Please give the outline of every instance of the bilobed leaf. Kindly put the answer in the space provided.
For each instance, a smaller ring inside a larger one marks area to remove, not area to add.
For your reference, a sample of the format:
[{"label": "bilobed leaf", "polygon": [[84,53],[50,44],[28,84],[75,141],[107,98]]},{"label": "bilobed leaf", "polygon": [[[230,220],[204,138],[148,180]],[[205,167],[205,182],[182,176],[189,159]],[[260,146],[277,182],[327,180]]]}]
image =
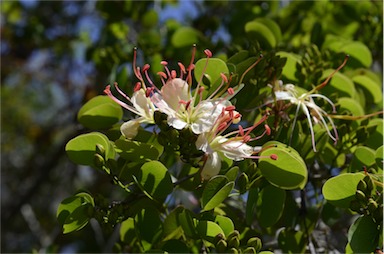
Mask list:
[{"label": "bilobed leaf", "polygon": [[[228,67],[224,61],[218,58],[209,58],[208,61],[208,65],[206,57],[198,60],[195,64],[194,75],[196,80],[199,81],[202,77],[203,73],[204,74],[204,78],[202,80],[203,84],[208,88],[209,88],[209,94],[213,93],[220,84],[221,82],[221,73],[226,74],[230,73],[229,72]],[[205,68],[205,73],[204,71]]]},{"label": "bilobed leaf", "polygon": [[94,166],[94,157],[96,150],[96,145],[101,145],[105,148],[106,159],[113,158],[115,157],[115,151],[112,145],[108,139],[108,137],[101,133],[97,132],[91,132],[93,133],[82,134],[70,140],[66,145],[65,149],[70,160],[77,164]]},{"label": "bilobed leaf", "polygon": [[136,237],[135,223],[133,218],[128,218],[128,219],[124,221],[121,223],[120,232],[120,240],[125,243],[130,244],[132,243],[137,236]]},{"label": "bilobed leaf", "polygon": [[[285,202],[286,194],[285,190],[276,187],[272,185],[269,185],[263,188],[259,194],[258,199],[256,210],[257,217],[259,222],[262,227],[269,227],[275,224],[280,218],[283,212]],[[269,201],[273,200],[273,202]]]},{"label": "bilobed leaf", "polygon": [[157,160],[161,154],[159,150],[162,150],[162,146],[161,149],[151,144],[139,142],[137,141],[133,141],[125,139],[118,139],[115,143],[116,147],[118,148],[117,152],[124,158],[130,161],[140,162],[144,162],[152,160]]},{"label": "bilobed leaf", "polygon": [[297,81],[297,79],[295,75],[296,71],[297,71],[296,64],[301,61],[300,56],[297,55],[292,53],[281,51],[280,51],[275,54],[283,58],[287,58],[286,64],[284,66],[282,71],[282,75],[286,77],[288,79],[293,81]]},{"label": "bilobed leaf", "polygon": [[201,237],[206,240],[212,243],[217,235],[220,234],[225,235],[222,229],[219,225],[214,222],[210,221],[199,221],[196,228],[200,236]]},{"label": "bilobed leaf", "polygon": [[79,193],[74,196],[64,199],[60,204],[57,211],[57,217],[58,221],[62,224],[63,228],[63,232],[64,234],[79,230],[88,224],[90,218],[88,214],[88,209],[94,206],[94,201],[92,197],[87,193]]},{"label": "bilobed leaf", "polygon": [[360,173],[345,173],[334,177],[327,180],[323,186],[322,191],[325,199],[330,203],[336,206],[343,208],[349,208],[350,202],[354,199],[358,182],[364,178],[364,174]]},{"label": "bilobed leaf", "polygon": [[376,82],[369,77],[364,75],[357,75],[352,78],[352,81],[358,86],[362,87],[367,97],[366,99],[371,103],[375,103],[376,104],[382,101],[383,98],[381,86],[377,84],[376,83]]},{"label": "bilobed leaf", "polygon": [[233,181],[229,182],[227,177],[221,175],[217,175],[217,176],[211,178],[206,185],[203,191],[201,203],[204,210],[210,210],[214,208],[224,201],[228,196],[232,190],[234,186],[234,182]]},{"label": "bilobed leaf", "polygon": [[355,151],[354,150],[353,157],[351,163],[351,168],[352,172],[361,171],[361,170],[364,166],[369,167],[374,165],[375,163],[375,150],[372,149],[368,147],[362,146],[358,146]]},{"label": "bilobed leaf", "polygon": [[[268,148],[259,154],[264,158],[260,158],[258,167],[260,170],[262,175],[273,185],[282,189],[303,189],[307,181],[308,175],[307,169],[305,164],[303,160],[298,153],[294,149],[283,144],[278,145],[279,142],[269,142],[264,146]],[[272,155],[277,155],[277,159],[275,161],[269,157]],[[268,147],[272,145],[270,144],[276,144],[274,147]]]},{"label": "bilobed leaf", "polygon": [[270,49],[276,47],[277,43],[277,41],[274,34],[271,30],[270,28],[258,21],[251,21],[246,23],[245,27],[245,31],[250,38],[255,39],[259,42],[262,48],[266,49]]},{"label": "bilobed leaf", "polygon": [[304,253],[307,242],[304,231],[297,231],[293,229],[283,228],[285,229],[281,230],[278,236],[278,243],[280,248],[282,249],[283,253]]},{"label": "bilobed leaf", "polygon": [[80,123],[87,128],[92,129],[102,129],[110,127],[122,119],[123,113],[121,106],[120,106],[107,96],[100,95],[93,98],[86,103],[81,108],[78,113],[77,118]]},{"label": "bilobed leaf", "polygon": [[161,162],[157,161],[151,161],[143,164],[140,170],[136,174],[136,180],[139,185],[145,192],[150,198],[159,199],[165,199],[173,190],[173,185],[170,174],[165,166]]},{"label": "bilobed leaf", "polygon": [[171,38],[171,42],[174,47],[179,48],[187,46],[191,46],[198,43],[199,32],[195,29],[191,27],[179,27],[174,33]]},{"label": "bilobed leaf", "polygon": [[[321,89],[321,93],[328,95],[333,95],[331,94],[335,93],[340,97],[347,97],[354,98],[355,95],[356,97],[356,90],[354,84],[350,78],[343,74],[337,71],[327,85],[323,88]],[[332,69],[328,69],[323,72],[321,79],[325,80],[334,70]]]},{"label": "bilobed leaf", "polygon": [[227,238],[229,234],[234,231],[234,224],[232,220],[228,217],[220,215],[217,215],[215,218],[215,223],[217,223],[221,228],[225,234],[225,235]]},{"label": "bilobed leaf", "polygon": [[380,232],[377,224],[373,221],[371,216],[360,216],[352,225],[348,231],[348,240],[350,247],[354,253],[370,253],[374,252],[379,243],[379,236]]}]

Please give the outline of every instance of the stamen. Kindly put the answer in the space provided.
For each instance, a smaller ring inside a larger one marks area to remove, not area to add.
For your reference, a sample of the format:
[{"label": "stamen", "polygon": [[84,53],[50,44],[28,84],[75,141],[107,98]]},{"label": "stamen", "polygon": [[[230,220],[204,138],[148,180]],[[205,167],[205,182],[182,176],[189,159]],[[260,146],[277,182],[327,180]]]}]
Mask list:
[{"label": "stamen", "polygon": [[271,130],[269,126],[266,124],[264,125],[266,132],[266,134],[269,136],[271,134]]},{"label": "stamen", "polygon": [[171,77],[170,72],[167,66],[168,64],[169,63],[165,61],[161,61],[160,64],[163,65],[163,66],[166,71],[168,75],[168,77]]},{"label": "stamen", "polygon": [[186,80],[186,81],[190,87],[192,84],[192,75],[191,73],[194,68],[195,67],[193,63],[194,63],[194,60],[196,52],[196,44],[193,44],[192,50],[192,54],[190,63],[188,67],[188,74]]},{"label": "stamen", "polygon": [[277,160],[278,158],[279,157],[275,154],[271,154],[273,155],[270,155],[270,158],[273,160]]},{"label": "stamen", "polygon": [[140,90],[141,88],[141,83],[139,82],[137,82],[134,88],[134,92],[136,92]]},{"label": "stamen", "polygon": [[236,109],[236,107],[232,105],[225,107],[225,110],[228,111],[232,111]]},{"label": "stamen", "polygon": [[175,70],[172,70],[171,73],[171,77],[172,79],[176,78],[176,74],[177,75]]},{"label": "stamen", "polygon": [[137,50],[137,47],[134,47],[133,58],[133,68],[135,76],[141,81],[143,81],[141,76],[139,67],[136,67]]},{"label": "stamen", "polygon": [[178,62],[178,65],[180,69],[180,79],[183,79],[183,74],[187,73],[186,72],[186,71],[185,67],[182,63]]},{"label": "stamen", "polygon": [[114,82],[114,85],[117,91],[126,99],[130,102],[132,103],[130,99],[124,92],[119,89],[118,84],[117,82]]},{"label": "stamen", "polygon": [[121,106],[125,108],[138,115],[140,115],[140,111],[139,113],[134,107],[130,106],[127,104],[121,101],[115,97],[112,93],[110,89],[110,85],[109,85],[104,89],[104,93]]},{"label": "stamen", "polygon": [[228,88],[227,92],[228,92],[229,95],[233,95],[234,93],[234,89],[232,88]]},{"label": "stamen", "polygon": [[211,58],[212,57],[212,53],[209,49],[205,49],[204,52],[207,57],[207,58]]}]

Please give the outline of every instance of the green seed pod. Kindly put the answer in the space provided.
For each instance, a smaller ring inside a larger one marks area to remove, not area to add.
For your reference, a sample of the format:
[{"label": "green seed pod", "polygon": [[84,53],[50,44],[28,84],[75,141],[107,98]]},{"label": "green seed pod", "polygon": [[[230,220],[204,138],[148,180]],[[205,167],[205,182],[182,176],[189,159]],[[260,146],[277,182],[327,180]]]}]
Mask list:
[{"label": "green seed pod", "polygon": [[105,150],[104,146],[100,144],[96,144],[96,153],[100,155],[104,158],[105,156]]},{"label": "green seed pod", "polygon": [[239,177],[237,182],[239,189],[240,194],[244,194],[247,190],[247,188],[249,181],[248,176],[244,173],[242,173]]},{"label": "green seed pod", "polygon": [[371,197],[368,202],[368,209],[371,214],[373,214],[375,210],[376,210],[378,209],[378,205]]},{"label": "green seed pod", "polygon": [[242,252],[245,253],[252,254],[256,254],[256,251],[254,247],[248,247]]},{"label": "green seed pod", "polygon": [[238,237],[235,237],[231,238],[228,242],[228,246],[232,248],[236,248],[237,249],[240,245],[240,241]]},{"label": "green seed pod", "polygon": [[239,231],[235,230],[229,234],[227,238],[228,243],[232,238],[239,238],[240,234]]},{"label": "green seed pod", "polygon": [[105,165],[105,161],[103,157],[99,154],[96,153],[94,156],[94,160],[93,161],[95,166],[99,169],[100,169]]},{"label": "green seed pod", "polygon": [[226,253],[227,251],[227,247],[228,245],[226,241],[222,239],[218,241],[216,245],[216,248],[217,252],[222,253]]},{"label": "green seed pod", "polygon": [[363,181],[366,183],[367,187],[367,191],[369,195],[373,189],[373,182],[370,176],[368,175],[366,175],[363,179]]},{"label": "green seed pod", "polygon": [[364,194],[365,193],[359,190],[357,190],[355,194],[356,199],[360,201],[366,202],[367,201],[366,199],[366,195]]},{"label": "green seed pod", "polygon": [[213,242],[215,245],[221,240],[225,240],[225,236],[222,234],[220,233],[216,235]]},{"label": "green seed pod", "polygon": [[359,190],[367,194],[369,193],[366,193],[367,189],[367,183],[365,181],[361,180],[360,180],[357,186],[357,190]]},{"label": "green seed pod", "polygon": [[360,202],[356,200],[352,200],[350,203],[350,204],[349,208],[353,211],[361,214],[362,210],[361,212],[361,206]]},{"label": "green seed pod", "polygon": [[254,237],[250,238],[247,242],[247,246],[252,247],[257,251],[259,251],[262,247],[262,242],[260,238],[256,237]]}]

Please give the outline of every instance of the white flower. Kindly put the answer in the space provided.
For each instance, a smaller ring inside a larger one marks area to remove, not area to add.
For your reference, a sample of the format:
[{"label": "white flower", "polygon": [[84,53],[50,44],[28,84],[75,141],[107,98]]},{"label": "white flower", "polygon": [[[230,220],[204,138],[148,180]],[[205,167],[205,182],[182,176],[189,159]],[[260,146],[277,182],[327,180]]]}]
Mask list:
[{"label": "white flower", "polygon": [[305,92],[301,94],[299,92],[295,86],[291,84],[282,85],[282,81],[279,81],[280,85],[280,90],[277,90],[274,92],[275,98],[270,98],[264,105],[272,103],[276,100],[277,101],[289,101],[291,104],[296,105],[296,109],[291,132],[291,139],[292,137],[293,131],[296,123],[299,111],[301,110],[307,118],[311,136],[313,149],[316,152],[315,136],[313,128],[313,124],[319,124],[325,128],[329,137],[336,143],[338,139],[338,135],[336,127],[332,119],[328,116],[327,112],[320,107],[315,103],[314,98],[320,98],[325,100],[332,108],[335,114],[336,110],[334,103],[330,99],[323,95],[315,93],[315,89],[309,92]]},{"label": "white flower", "polygon": [[[249,134],[256,127],[266,119],[266,115],[256,124],[248,128],[244,129],[239,125],[239,130],[234,131],[224,135],[222,134],[233,121],[236,117],[233,113],[233,108],[231,107],[222,112],[211,131],[200,134],[195,144],[196,144],[197,149],[202,150],[205,154],[205,161],[201,173],[202,179],[207,180],[218,174],[221,168],[221,161],[225,157],[235,161],[240,161],[248,158],[257,159],[261,157],[253,155],[261,151],[261,147],[252,147],[246,143],[259,138],[265,134],[269,134],[267,125],[265,132],[260,136],[252,139]],[[275,155],[270,158],[277,159]]]},{"label": "white flower", "polygon": [[131,98],[130,98],[119,89],[119,88],[116,82],[114,85],[117,90],[126,100],[132,104],[132,106],[122,101],[115,97],[112,93],[109,85],[105,88],[104,93],[108,95],[110,98],[123,107],[127,109],[140,117],[129,121],[123,124],[120,128],[121,132],[126,138],[130,139],[136,136],[138,131],[139,126],[141,123],[145,123],[154,124],[154,119],[153,114],[156,109],[154,105],[150,99],[146,96],[146,92],[140,86],[136,86],[135,90]]}]

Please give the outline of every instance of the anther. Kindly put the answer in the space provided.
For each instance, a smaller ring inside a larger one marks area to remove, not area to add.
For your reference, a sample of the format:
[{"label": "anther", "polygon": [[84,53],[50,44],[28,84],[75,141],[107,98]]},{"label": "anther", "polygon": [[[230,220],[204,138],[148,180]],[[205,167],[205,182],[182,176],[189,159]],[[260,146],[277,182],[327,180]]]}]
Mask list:
[{"label": "anther", "polygon": [[266,134],[269,136],[271,134],[271,130],[269,126],[266,124],[264,125],[266,132]]},{"label": "anther", "polygon": [[278,158],[279,157],[275,154],[271,154],[273,155],[270,155],[270,158],[273,160],[277,160]]},{"label": "anther", "polygon": [[232,111],[236,109],[236,107],[232,105],[225,107],[225,110],[228,111]]},{"label": "anther", "polygon": [[136,92],[140,90],[141,88],[141,83],[139,82],[137,82],[134,88],[134,92]]},{"label": "anther", "polygon": [[207,57],[210,58],[212,57],[212,53],[209,49],[205,49],[204,52]]},{"label": "anther", "polygon": [[149,70],[150,66],[149,64],[145,64],[142,69],[143,72],[145,72]]},{"label": "anther", "polygon": [[164,66],[168,65],[168,62],[163,60],[163,61],[160,62],[160,64]]},{"label": "anther", "polygon": [[233,95],[234,93],[234,89],[232,88],[228,88],[227,92],[228,92],[229,95]]},{"label": "anther", "polygon": [[228,83],[228,80],[225,74],[224,73],[220,73],[221,78],[223,79],[225,83]]}]

